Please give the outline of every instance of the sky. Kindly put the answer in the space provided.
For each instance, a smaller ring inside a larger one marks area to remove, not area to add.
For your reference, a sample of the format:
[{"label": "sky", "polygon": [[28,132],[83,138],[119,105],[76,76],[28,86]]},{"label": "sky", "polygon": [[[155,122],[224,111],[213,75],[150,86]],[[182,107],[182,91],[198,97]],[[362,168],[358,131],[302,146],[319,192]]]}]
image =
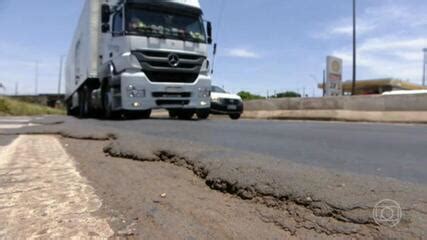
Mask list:
[{"label": "sky", "polygon": [[[344,79],[351,79],[352,49],[352,0],[201,0],[206,19],[213,22],[214,30],[214,41],[218,43],[218,53],[215,62],[214,84],[220,85],[233,92],[244,90],[264,95],[289,90],[319,96],[321,92],[317,88],[317,83],[321,83],[327,55],[331,55],[344,58]],[[39,61],[39,93],[56,93],[58,86],[60,56],[67,54],[84,0],[19,0],[0,0],[0,80],[7,88],[6,92],[10,94],[15,93],[15,84],[18,84],[19,93],[34,93],[35,65]],[[427,47],[427,3],[423,0],[357,0],[358,40],[358,79],[366,79],[390,77],[421,83],[423,54],[422,49]]]}]

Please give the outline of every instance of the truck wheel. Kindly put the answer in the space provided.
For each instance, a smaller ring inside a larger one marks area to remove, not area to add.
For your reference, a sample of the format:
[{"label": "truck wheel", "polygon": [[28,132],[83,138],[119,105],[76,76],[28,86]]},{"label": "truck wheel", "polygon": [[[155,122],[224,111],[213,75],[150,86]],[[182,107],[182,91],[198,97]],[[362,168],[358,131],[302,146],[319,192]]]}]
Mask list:
[{"label": "truck wheel", "polygon": [[77,117],[80,118],[84,118],[86,117],[85,112],[85,105],[86,103],[84,90],[82,88],[78,93],[78,103],[79,101]]},{"label": "truck wheel", "polygon": [[144,119],[149,119],[151,116],[152,111],[151,109],[149,110],[141,111],[139,114],[139,118]]},{"label": "truck wheel", "polygon": [[133,111],[125,112],[124,114],[127,119],[149,119],[151,115],[152,111],[153,110],[146,110],[144,111]]},{"label": "truck wheel", "polygon": [[196,114],[199,120],[205,120],[209,118],[210,113],[210,109],[204,109],[202,110],[198,110]]},{"label": "truck wheel", "polygon": [[172,119],[176,119],[178,117],[178,113],[177,110],[168,110],[169,114],[169,118]]},{"label": "truck wheel", "polygon": [[194,115],[194,111],[186,110],[179,110],[177,114],[178,118],[178,119],[183,120],[190,120],[192,119]]},{"label": "truck wheel", "polygon": [[74,116],[74,114],[72,110],[72,106],[70,102],[71,101],[66,101],[66,110],[67,116]]},{"label": "truck wheel", "polygon": [[240,119],[241,115],[242,114],[236,113],[238,114],[231,114],[229,115],[232,120],[236,120]]},{"label": "truck wheel", "polygon": [[114,112],[112,108],[112,95],[111,91],[109,87],[106,87],[102,92],[102,97],[103,111],[103,115],[105,119],[112,119],[117,117],[118,115],[118,113]]},{"label": "truck wheel", "polygon": [[83,117],[91,117],[92,109],[92,105],[91,96],[92,92],[90,88],[88,86],[84,86],[83,89],[84,100],[83,105]]}]

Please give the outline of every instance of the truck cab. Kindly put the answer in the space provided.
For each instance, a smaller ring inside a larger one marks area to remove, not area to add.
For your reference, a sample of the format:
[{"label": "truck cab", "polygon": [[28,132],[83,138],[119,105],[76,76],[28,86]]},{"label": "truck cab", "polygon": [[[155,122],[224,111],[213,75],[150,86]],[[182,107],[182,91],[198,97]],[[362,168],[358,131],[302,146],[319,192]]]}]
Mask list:
[{"label": "truck cab", "polygon": [[[90,39],[98,42],[97,46],[99,54],[97,73],[96,78],[88,78],[87,83],[80,86],[77,92],[83,92],[76,102],[83,113],[102,112],[105,117],[109,118],[118,114],[138,115],[145,118],[149,117],[152,109],[166,109],[174,116],[184,119],[190,119],[196,114],[200,120],[208,118],[210,110],[210,99],[211,81],[209,67],[208,50],[212,40],[212,28],[210,22],[203,21],[203,14],[198,0],[126,0],[110,1],[102,0],[98,10],[100,22],[96,27],[100,29],[98,40]],[[81,67],[76,67],[75,71],[82,71]],[[73,56],[85,55],[77,53]]]}]

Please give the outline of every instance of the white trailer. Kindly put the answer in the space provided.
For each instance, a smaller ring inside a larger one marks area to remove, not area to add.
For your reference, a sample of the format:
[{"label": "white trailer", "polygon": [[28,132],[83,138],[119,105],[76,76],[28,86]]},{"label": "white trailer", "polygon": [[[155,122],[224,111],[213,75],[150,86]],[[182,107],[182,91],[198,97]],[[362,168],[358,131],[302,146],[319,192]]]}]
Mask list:
[{"label": "white trailer", "polygon": [[212,41],[212,31],[210,21],[204,24],[202,11],[198,0],[86,0],[68,55],[66,67],[66,99],[68,114],[83,117],[94,116],[99,113],[108,118],[125,115],[149,118],[152,109],[166,108],[172,117],[190,119],[195,113],[200,120],[209,117],[211,80],[209,72],[208,48]]}]

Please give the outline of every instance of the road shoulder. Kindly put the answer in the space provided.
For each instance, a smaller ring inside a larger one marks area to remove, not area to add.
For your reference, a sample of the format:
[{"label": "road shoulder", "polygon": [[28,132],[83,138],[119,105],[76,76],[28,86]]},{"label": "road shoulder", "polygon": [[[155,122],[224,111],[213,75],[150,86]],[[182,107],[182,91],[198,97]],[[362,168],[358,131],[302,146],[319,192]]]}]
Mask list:
[{"label": "road shoulder", "polygon": [[113,234],[106,220],[98,218],[93,215],[103,203],[96,195],[86,179],[77,172],[73,159],[68,156],[55,136],[35,136],[21,135],[9,145],[3,148],[0,154],[0,181],[1,185],[0,196],[0,215],[4,217],[0,218],[0,238],[18,239],[39,238],[81,238],[96,237],[107,238]]}]

